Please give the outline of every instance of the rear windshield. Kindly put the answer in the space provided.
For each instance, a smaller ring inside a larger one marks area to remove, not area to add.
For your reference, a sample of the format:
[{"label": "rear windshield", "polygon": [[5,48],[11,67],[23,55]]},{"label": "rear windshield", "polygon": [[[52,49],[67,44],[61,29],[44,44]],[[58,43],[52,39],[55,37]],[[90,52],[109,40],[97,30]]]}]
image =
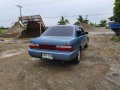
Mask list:
[{"label": "rear windshield", "polygon": [[53,26],[55,27],[48,28],[43,34],[43,36],[73,36],[74,32],[74,28],[71,26]]}]

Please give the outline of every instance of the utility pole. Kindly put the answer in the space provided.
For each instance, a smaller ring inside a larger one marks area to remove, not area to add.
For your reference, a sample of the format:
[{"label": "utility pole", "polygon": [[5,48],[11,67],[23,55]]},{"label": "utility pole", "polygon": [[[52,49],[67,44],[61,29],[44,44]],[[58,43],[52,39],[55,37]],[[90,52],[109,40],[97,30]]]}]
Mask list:
[{"label": "utility pole", "polygon": [[18,39],[21,35],[21,29],[20,20],[22,17],[22,11],[21,11],[23,7],[20,5],[16,5],[20,10],[20,16],[18,20],[19,26],[19,35],[17,37]]},{"label": "utility pole", "polygon": [[20,9],[20,17],[22,17],[22,11],[21,11],[23,7],[19,5],[15,5]]}]

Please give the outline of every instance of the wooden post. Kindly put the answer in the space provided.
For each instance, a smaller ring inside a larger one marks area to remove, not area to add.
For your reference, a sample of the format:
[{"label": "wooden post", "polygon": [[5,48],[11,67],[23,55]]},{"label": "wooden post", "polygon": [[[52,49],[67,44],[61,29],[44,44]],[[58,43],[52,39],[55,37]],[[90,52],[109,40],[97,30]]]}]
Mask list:
[{"label": "wooden post", "polygon": [[19,35],[17,37],[18,39],[21,35],[21,29],[20,20],[18,20],[18,24],[19,26],[18,31]]},{"label": "wooden post", "polygon": [[42,33],[41,28],[42,30],[41,26],[42,26],[40,21],[40,36]]}]

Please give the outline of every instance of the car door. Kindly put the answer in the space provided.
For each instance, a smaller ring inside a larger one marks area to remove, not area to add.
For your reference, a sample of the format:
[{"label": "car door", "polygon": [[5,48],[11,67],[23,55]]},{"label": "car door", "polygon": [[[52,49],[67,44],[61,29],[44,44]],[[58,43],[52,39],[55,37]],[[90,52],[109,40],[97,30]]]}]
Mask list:
[{"label": "car door", "polygon": [[84,47],[89,41],[88,35],[87,37],[88,32],[83,32],[85,31],[81,28],[80,28],[84,36]]},{"label": "car door", "polygon": [[80,45],[83,49],[86,44],[87,39],[85,33],[82,28],[78,27],[76,27],[76,36],[78,39],[79,47]]}]

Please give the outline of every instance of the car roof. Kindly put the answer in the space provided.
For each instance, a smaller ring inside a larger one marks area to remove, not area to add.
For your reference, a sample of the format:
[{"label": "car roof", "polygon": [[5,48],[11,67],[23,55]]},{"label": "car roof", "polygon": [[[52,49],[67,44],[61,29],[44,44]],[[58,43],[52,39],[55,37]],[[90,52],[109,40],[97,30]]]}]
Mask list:
[{"label": "car roof", "polygon": [[62,26],[70,26],[74,28],[75,29],[77,27],[82,27],[78,25],[55,25],[57,26],[50,26],[53,27],[59,26],[57,27]]}]

